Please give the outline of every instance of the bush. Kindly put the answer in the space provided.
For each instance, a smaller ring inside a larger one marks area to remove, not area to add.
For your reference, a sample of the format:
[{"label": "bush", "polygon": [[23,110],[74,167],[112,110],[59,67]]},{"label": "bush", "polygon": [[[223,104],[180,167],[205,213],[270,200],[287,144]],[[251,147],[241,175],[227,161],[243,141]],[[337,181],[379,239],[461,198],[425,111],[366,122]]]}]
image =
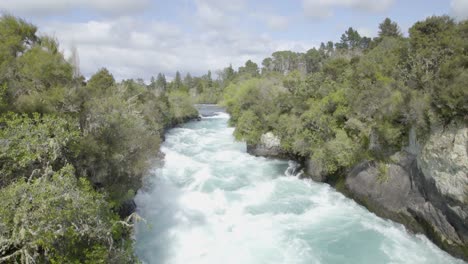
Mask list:
[{"label": "bush", "polygon": [[183,122],[191,118],[198,116],[198,112],[194,107],[191,99],[188,94],[182,91],[173,91],[168,94],[169,107],[170,106],[171,117],[174,123],[178,123]]},{"label": "bush", "polygon": [[2,255],[0,260],[13,262],[22,261],[61,263],[107,263],[114,255],[118,255],[129,262],[133,259],[132,253],[119,246],[121,238],[118,233],[127,232],[126,227],[117,222],[117,217],[110,213],[109,206],[102,195],[94,191],[89,183],[84,179],[79,180],[75,177],[73,167],[67,164],[60,171],[53,173],[51,168],[47,168],[42,176],[28,182],[23,179],[0,190],[0,198],[2,202],[0,209],[0,248]]},{"label": "bush", "polygon": [[77,127],[73,126],[74,120],[50,115],[41,116],[36,113],[31,116],[9,113],[0,117],[0,123],[2,127],[0,131],[0,173],[2,176],[0,180],[0,187],[3,187],[20,178],[35,178],[42,174],[45,168],[51,167],[56,170],[62,167],[75,156],[73,149],[78,141],[79,135]]}]

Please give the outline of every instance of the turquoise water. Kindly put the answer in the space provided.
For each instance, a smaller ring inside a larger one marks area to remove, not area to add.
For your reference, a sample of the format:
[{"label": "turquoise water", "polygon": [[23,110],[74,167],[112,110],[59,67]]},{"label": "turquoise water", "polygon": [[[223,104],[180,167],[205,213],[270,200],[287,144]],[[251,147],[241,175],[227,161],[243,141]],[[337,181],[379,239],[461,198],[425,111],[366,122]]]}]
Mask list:
[{"label": "turquoise water", "polygon": [[226,126],[229,116],[223,112],[213,116],[204,118],[199,122],[192,122],[168,132],[162,150],[165,154],[165,163],[163,169],[156,169],[148,179],[145,189],[139,191],[136,200],[139,214],[146,219],[146,223],[140,222],[136,229],[136,253],[145,263],[196,264],[224,264],[323,263],[463,263],[439,249],[423,236],[408,234],[403,226],[378,217],[336,191],[328,185],[300,179],[287,173],[287,168],[295,165],[290,162],[254,157],[246,153],[245,143],[235,142],[232,135],[233,129]]}]

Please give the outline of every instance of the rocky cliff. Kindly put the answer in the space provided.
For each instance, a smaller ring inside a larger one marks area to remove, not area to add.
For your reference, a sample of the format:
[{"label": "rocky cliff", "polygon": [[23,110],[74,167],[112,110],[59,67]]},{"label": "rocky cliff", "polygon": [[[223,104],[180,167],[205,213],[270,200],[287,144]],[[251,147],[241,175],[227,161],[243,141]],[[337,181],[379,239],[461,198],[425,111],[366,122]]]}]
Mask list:
[{"label": "rocky cliff", "polygon": [[410,151],[416,149],[411,147],[392,156],[388,163],[363,162],[353,168],[347,175],[345,179],[345,192],[352,197],[379,215],[404,224],[412,231],[424,233],[440,247],[456,256],[468,260],[468,157],[467,153],[468,143],[468,129],[466,125],[451,124],[447,128],[436,128],[419,151]]}]

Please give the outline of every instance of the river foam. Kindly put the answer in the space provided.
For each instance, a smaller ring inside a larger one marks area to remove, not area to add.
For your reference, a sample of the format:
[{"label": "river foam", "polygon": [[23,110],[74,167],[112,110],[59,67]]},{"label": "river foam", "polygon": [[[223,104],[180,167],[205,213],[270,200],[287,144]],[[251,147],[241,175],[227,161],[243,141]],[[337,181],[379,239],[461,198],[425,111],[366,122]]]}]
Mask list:
[{"label": "river foam", "polygon": [[145,189],[139,191],[136,200],[139,214],[146,219],[146,223],[140,222],[136,229],[136,253],[144,263],[194,264],[275,263],[303,264],[318,263],[463,263],[439,249],[423,236],[409,234],[403,226],[378,217],[325,184],[300,179],[290,175],[292,163],[252,156],[246,153],[245,143],[235,142],[232,136],[233,129],[226,126],[229,116],[222,112],[171,130],[167,134],[162,150],[165,154],[164,168],[154,170]]}]

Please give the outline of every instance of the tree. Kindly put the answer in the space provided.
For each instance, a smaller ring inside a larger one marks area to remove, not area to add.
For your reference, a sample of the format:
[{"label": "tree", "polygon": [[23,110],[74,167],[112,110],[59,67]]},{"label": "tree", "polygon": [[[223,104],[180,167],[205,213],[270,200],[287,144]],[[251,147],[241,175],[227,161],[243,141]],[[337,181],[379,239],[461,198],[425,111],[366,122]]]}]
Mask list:
[{"label": "tree", "polygon": [[183,85],[181,75],[179,71],[177,71],[174,79],[171,83],[171,89],[173,90],[177,90],[181,89]]},{"label": "tree", "polygon": [[183,122],[189,117],[193,117],[198,115],[197,110],[193,107],[193,103],[187,93],[180,91],[173,91],[168,95],[168,99],[171,106],[171,114],[174,121]]},{"label": "tree", "polygon": [[223,82],[228,82],[232,81],[235,77],[235,72],[233,68],[231,63],[229,66],[224,69],[222,74],[223,78]]},{"label": "tree", "polygon": [[359,48],[363,50],[365,50],[369,48],[371,44],[371,38],[367,37],[362,37],[359,44]]},{"label": "tree", "polygon": [[53,112],[63,105],[64,97],[68,87],[73,82],[73,72],[72,65],[65,60],[62,53],[59,52],[58,44],[55,39],[44,36],[40,38],[40,42],[31,47],[27,50],[12,63],[16,69],[17,78],[13,78],[9,80],[9,88],[10,98],[16,110],[28,112]]},{"label": "tree", "polygon": [[301,54],[290,51],[277,51],[272,54],[272,66],[273,70],[279,72],[283,74],[287,74],[289,72],[293,70],[298,69],[298,65],[300,58]]},{"label": "tree", "polygon": [[87,84],[88,89],[99,90],[105,90],[115,85],[115,80],[112,74],[105,68],[102,68],[92,76],[89,80]]},{"label": "tree", "polygon": [[116,220],[116,216],[111,213],[110,206],[104,199],[104,195],[97,193],[85,179],[77,179],[72,166],[68,165],[54,173],[50,167],[41,177],[28,181],[20,180],[0,190],[0,198],[2,202],[0,209],[0,246],[1,250],[0,262],[15,263],[107,263],[133,262],[132,252],[126,252],[121,243],[121,235],[129,232],[130,228]]},{"label": "tree", "polygon": [[335,44],[335,47],[340,50],[344,51],[351,50],[364,50],[369,48],[371,41],[371,39],[367,37],[361,37],[357,30],[355,30],[351,27],[346,30],[344,34],[342,34],[340,42]]},{"label": "tree", "polygon": [[325,43],[321,42],[319,50],[321,51],[325,51],[326,49]]},{"label": "tree", "polygon": [[239,74],[246,74],[252,77],[255,77],[259,75],[259,72],[258,65],[250,60],[249,60],[247,61],[246,61],[244,66],[239,68],[238,70]]},{"label": "tree", "polygon": [[208,71],[208,72],[205,79],[206,79],[207,85],[207,87],[211,88],[212,86],[213,88],[213,83],[211,71]]},{"label": "tree", "polygon": [[[158,152],[162,134],[165,128],[198,115],[187,93],[180,91],[175,96],[151,92],[141,79],[124,80],[118,83],[107,69],[102,68],[84,84],[77,70],[77,53],[69,62],[65,59],[56,40],[46,36],[36,37],[36,27],[12,16],[5,15],[0,17],[0,201],[0,263],[137,263],[132,246],[131,231],[135,217],[128,205],[142,185],[142,178],[147,172]],[[155,86],[158,80],[151,78],[151,86]]]},{"label": "tree", "polygon": [[264,74],[272,71],[273,69],[273,62],[272,58],[269,57],[262,60],[262,66],[261,73]]},{"label": "tree", "polygon": [[432,16],[423,21],[416,22],[409,30],[410,36],[410,42],[414,48],[419,49],[426,49],[426,51],[430,52],[432,51],[427,50],[433,48],[443,49],[450,46],[454,44],[452,38],[455,34],[456,26],[454,21],[451,17],[447,16]]},{"label": "tree", "polygon": [[190,73],[187,73],[183,81],[184,84],[187,88],[189,91],[193,86],[193,79]]},{"label": "tree", "polygon": [[204,91],[204,83],[202,79],[201,78],[197,78],[196,81],[196,93],[198,94],[202,94]]},{"label": "tree", "polygon": [[291,72],[284,78],[283,83],[284,87],[292,94],[296,95],[300,89],[303,83],[300,72],[297,70],[295,70]]},{"label": "tree", "polygon": [[234,134],[235,138],[239,140],[244,140],[251,144],[255,143],[260,139],[262,132],[261,130],[262,126],[261,121],[257,115],[251,110],[246,110],[248,111],[243,112],[239,118],[237,124]]},{"label": "tree", "polygon": [[360,35],[357,30],[355,30],[351,27],[345,32],[346,36],[346,39],[351,49],[354,49],[360,46],[361,40],[362,39]]},{"label": "tree", "polygon": [[64,162],[73,158],[73,154],[69,151],[77,141],[79,134],[77,128],[73,126],[72,120],[46,115],[42,117],[36,113],[31,116],[10,113],[0,116],[0,122],[3,126],[0,132],[0,141],[8,141],[8,144],[0,144],[0,173],[2,176],[0,179],[0,188],[19,178],[34,178],[40,175],[47,166],[59,167],[64,166]]},{"label": "tree", "polygon": [[325,60],[326,56],[325,45],[323,49],[322,48],[318,50],[314,48],[307,51],[305,55],[307,73],[311,73],[319,71],[322,66],[323,60]]},{"label": "tree", "polygon": [[397,23],[392,21],[390,18],[386,18],[380,25],[379,23],[379,30],[378,35],[380,38],[387,37],[402,37],[402,34],[399,27]]},{"label": "tree", "polygon": [[[9,63],[15,58],[19,56],[23,53],[30,47],[37,43],[39,39],[36,33],[38,28],[22,19],[17,18],[11,15],[2,15],[0,18],[0,39],[2,40],[0,43],[0,71],[8,70],[3,67]],[[3,71],[0,78],[4,78],[3,74],[5,74]]]},{"label": "tree", "polygon": [[150,83],[148,87],[149,89],[154,90],[155,90],[157,86],[156,85],[156,80],[153,75],[152,77],[151,75]]},{"label": "tree", "polygon": [[451,57],[455,54],[461,54],[463,49],[463,42],[457,33],[457,28],[453,19],[447,16],[434,16],[426,19],[427,20],[417,22],[409,29],[411,49],[407,63],[410,70],[408,78],[411,80],[409,84],[416,89],[422,89],[429,90],[434,88],[434,84],[442,65]]},{"label": "tree", "polygon": [[23,20],[10,15],[1,15],[0,20],[0,86],[7,89],[3,95],[3,99],[8,105],[7,109],[17,111],[37,111],[41,112],[54,111],[57,106],[55,103],[63,100],[63,95],[65,92],[64,86],[70,83],[72,76],[72,68],[59,51],[56,40],[46,36],[40,37],[36,35],[37,29],[35,26]]},{"label": "tree", "polygon": [[157,75],[156,84],[156,88],[161,91],[163,92],[166,91],[167,87],[167,84],[166,79],[164,74],[160,73]]},{"label": "tree", "polygon": [[334,45],[332,41],[328,41],[326,47],[327,55],[331,56],[329,55],[333,54],[334,50]]},{"label": "tree", "polygon": [[73,77],[76,78],[80,77],[81,76],[80,69],[80,62],[77,48],[74,44],[72,47],[72,53],[70,59],[70,64],[72,65],[73,69]]}]

